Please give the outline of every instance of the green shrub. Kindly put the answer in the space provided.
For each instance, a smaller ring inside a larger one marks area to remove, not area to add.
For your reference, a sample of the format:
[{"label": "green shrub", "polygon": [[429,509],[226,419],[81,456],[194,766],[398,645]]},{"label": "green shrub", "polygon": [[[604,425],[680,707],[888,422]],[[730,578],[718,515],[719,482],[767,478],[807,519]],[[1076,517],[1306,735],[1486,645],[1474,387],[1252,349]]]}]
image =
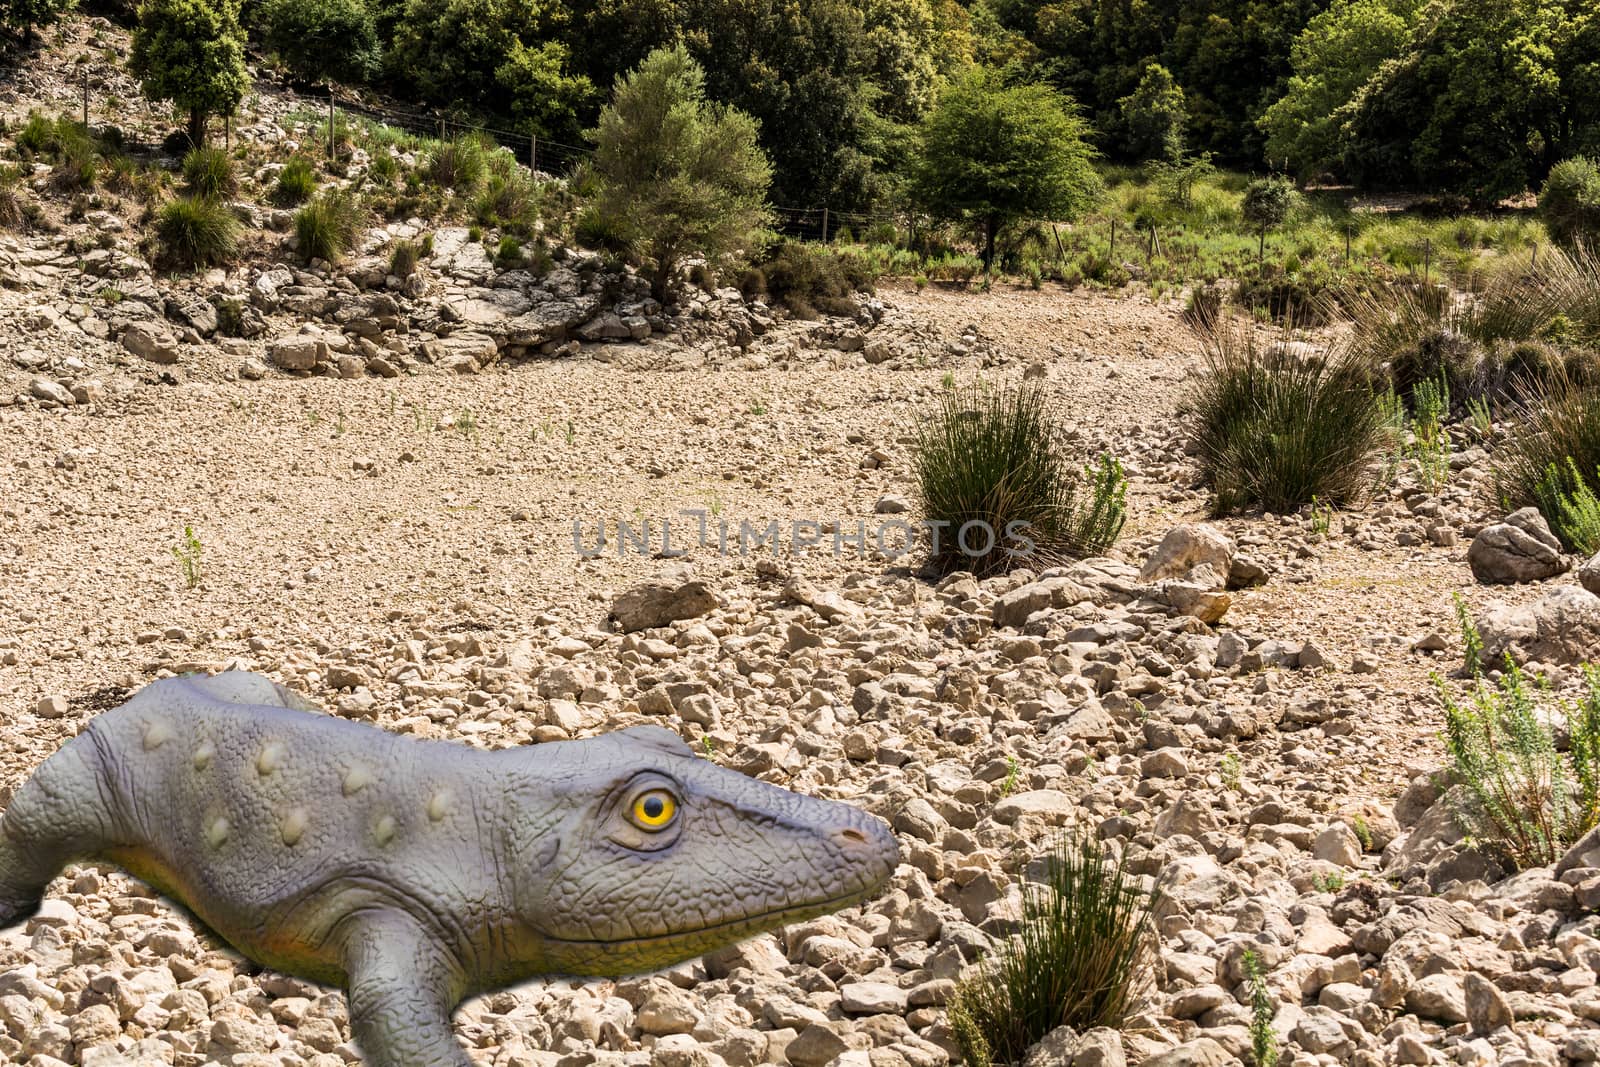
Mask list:
[{"label": "green shrub", "polygon": [[315,167],[309,157],[297,154],[292,157],[280,171],[273,199],[281,205],[292,206],[303,204],[314,195],[317,183]]},{"label": "green shrub", "polygon": [[1600,241],[1600,162],[1589,158],[1577,157],[1557,164],[1551,169],[1539,195],[1539,212],[1552,238],[1569,249],[1582,241],[1592,245]]},{"label": "green shrub", "polygon": [[306,261],[321,259],[330,263],[337,262],[355,242],[365,217],[365,210],[349,191],[329,189],[296,213],[295,224],[299,252]]},{"label": "green shrub", "polygon": [[574,223],[573,230],[574,241],[581,247],[596,251],[619,253],[628,250],[628,240],[624,229],[617,220],[603,213],[593,205],[588,205],[580,211]]},{"label": "green shrub", "polygon": [[227,205],[216,199],[197,197],[182,197],[168,202],[157,212],[156,233],[164,257],[175,265],[185,267],[209,267],[229,262],[236,253],[240,224]]},{"label": "green shrub", "polygon": [[1507,445],[1496,453],[1495,480],[1499,494],[1509,507],[1537,506],[1554,532],[1570,550],[1578,545],[1579,532],[1568,526],[1562,501],[1580,498],[1581,492],[1600,493],[1600,425],[1600,390],[1580,385],[1562,372],[1543,382],[1526,384],[1518,390],[1515,428]]},{"label": "green shrub", "polygon": [[30,111],[24,124],[14,137],[14,143],[17,150],[25,156],[42,155],[52,153],[56,150],[57,143],[56,123],[38,111]]},{"label": "green shrub", "polygon": [[224,149],[216,148],[197,148],[190,151],[184,158],[182,170],[190,195],[200,197],[230,197],[237,191],[238,184],[233,161]]},{"label": "green shrub", "polygon": [[522,265],[524,258],[522,243],[518,238],[509,234],[501,236],[494,258],[495,264],[503,269],[512,269]]},{"label": "green shrub", "polygon": [[1080,1032],[1098,1026],[1120,1027],[1147,979],[1153,961],[1151,912],[1158,898],[1156,890],[1145,890],[1123,860],[1112,863],[1099,842],[1084,834],[1059,844],[1047,861],[1045,881],[1025,892],[1020,933],[985,963],[977,975],[959,985],[949,1010],[950,1027],[969,1067],[1000,1063],[1020,1063],[1030,1047],[1057,1027],[1069,1026]]},{"label": "green shrub", "polygon": [[423,242],[400,238],[396,243],[391,255],[389,267],[389,274],[402,278],[409,278],[415,271],[421,259],[425,257],[432,248],[425,250]]},{"label": "green shrub", "polygon": [[1371,487],[1374,463],[1397,443],[1372,389],[1364,365],[1346,349],[1337,347],[1323,354],[1305,356],[1287,342],[1292,331],[1284,331],[1281,342],[1261,346],[1256,328],[1238,320],[1224,309],[1213,322],[1196,327],[1206,361],[1189,404],[1194,416],[1193,441],[1199,456],[1203,479],[1214,493],[1216,511],[1225,514],[1254,504],[1279,513],[1291,512],[1316,499],[1335,507],[1347,507],[1364,497]]},{"label": "green shrub", "polygon": [[538,194],[534,181],[525,171],[515,165],[491,173],[474,206],[474,216],[480,224],[492,228],[498,228],[523,236],[531,235],[538,213]]},{"label": "green shrub", "polygon": [[1242,218],[1251,228],[1260,231],[1275,229],[1287,221],[1298,203],[1298,194],[1292,181],[1283,176],[1273,175],[1251,181],[1245,188],[1240,207]]},{"label": "green shrub", "polygon": [[436,185],[464,194],[469,194],[476,189],[483,178],[486,165],[484,146],[476,135],[463,135],[451,141],[440,143],[427,160],[427,176]]},{"label": "green shrub", "polygon": [[21,182],[21,172],[17,166],[6,164],[0,164],[0,228],[12,228],[17,226],[24,220],[23,203],[23,196],[19,189]]},{"label": "green shrub", "polygon": [[1564,467],[1549,466],[1538,488],[1539,506],[1542,512],[1554,516],[1549,524],[1564,543],[1583,555],[1590,556],[1600,552],[1600,499],[1569,456]]},{"label": "green shrub", "polygon": [[925,517],[931,522],[947,524],[933,545],[930,562],[938,571],[969,570],[985,575],[1101,553],[1116,540],[1125,519],[1126,480],[1116,459],[1103,457],[1097,470],[1081,471],[1068,454],[1059,419],[1043,388],[1035,383],[992,391],[981,384],[945,390],[938,406],[917,428],[913,461]]},{"label": "green shrub", "polygon": [[[1600,668],[1584,666],[1587,690],[1580,702],[1563,707],[1568,740],[1566,753],[1559,752],[1551,713],[1540,706],[1537,689],[1508,655],[1499,679],[1492,686],[1482,674],[1482,664],[1468,664],[1474,677],[1472,698],[1459,704],[1440,677],[1434,677],[1446,718],[1445,743],[1455,776],[1467,794],[1454,812],[1462,828],[1517,870],[1553,864],[1571,844],[1600,821]],[[1469,651],[1483,646],[1459,597],[1458,610]]]},{"label": "green shrub", "polygon": [[853,316],[857,307],[850,297],[856,291],[870,291],[876,281],[865,260],[849,251],[841,252],[803,242],[788,240],[776,245],[767,261],[761,265],[768,294],[774,302],[783,304],[801,318],[812,318],[820,311],[827,314]]},{"label": "green shrub", "polygon": [[393,187],[401,175],[401,165],[395,157],[386,153],[379,153],[370,163],[367,174],[371,181],[386,188]]}]

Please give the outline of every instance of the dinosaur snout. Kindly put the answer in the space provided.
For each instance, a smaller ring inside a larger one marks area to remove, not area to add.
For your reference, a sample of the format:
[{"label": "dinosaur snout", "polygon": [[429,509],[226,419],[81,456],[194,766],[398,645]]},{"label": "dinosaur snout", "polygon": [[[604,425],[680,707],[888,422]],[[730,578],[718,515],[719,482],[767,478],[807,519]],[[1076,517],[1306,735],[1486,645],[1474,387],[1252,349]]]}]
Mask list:
[{"label": "dinosaur snout", "polygon": [[860,871],[866,891],[874,891],[891,877],[899,863],[899,848],[897,840],[887,824],[880,819],[869,815],[859,814],[847,822],[830,830],[828,838],[845,860]]}]

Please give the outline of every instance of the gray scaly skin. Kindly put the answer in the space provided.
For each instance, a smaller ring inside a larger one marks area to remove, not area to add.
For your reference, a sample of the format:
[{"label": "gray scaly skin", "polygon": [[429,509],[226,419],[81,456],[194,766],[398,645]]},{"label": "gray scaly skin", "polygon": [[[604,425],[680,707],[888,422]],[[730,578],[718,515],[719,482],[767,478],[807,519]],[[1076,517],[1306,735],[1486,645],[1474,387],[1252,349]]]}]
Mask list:
[{"label": "gray scaly skin", "polygon": [[469,1067],[449,1025],[454,1007],[467,995],[542,974],[617,975],[657,969],[764,931],[859,902],[880,890],[899,862],[896,842],[885,823],[848,805],[800,796],[698,759],[673,732],[642,726],[590,739],[487,752],[452,743],[419,741],[317,713],[264,677],[238,672],[158,681],[92,723],[36,770],[0,819],[0,927],[36,911],[44,887],[70,860],[99,859],[117,863],[175,899],[249,958],[274,969],[346,989],[355,1037],[372,1067]]}]

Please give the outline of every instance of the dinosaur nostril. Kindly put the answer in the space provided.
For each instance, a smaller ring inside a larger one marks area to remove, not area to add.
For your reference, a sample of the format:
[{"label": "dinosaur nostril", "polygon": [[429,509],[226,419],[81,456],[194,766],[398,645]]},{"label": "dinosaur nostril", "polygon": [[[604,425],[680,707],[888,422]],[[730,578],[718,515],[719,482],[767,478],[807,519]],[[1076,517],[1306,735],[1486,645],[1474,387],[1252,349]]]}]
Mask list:
[{"label": "dinosaur nostril", "polygon": [[851,844],[860,845],[866,844],[866,838],[859,830],[847,828],[840,831],[838,836],[843,840]]}]

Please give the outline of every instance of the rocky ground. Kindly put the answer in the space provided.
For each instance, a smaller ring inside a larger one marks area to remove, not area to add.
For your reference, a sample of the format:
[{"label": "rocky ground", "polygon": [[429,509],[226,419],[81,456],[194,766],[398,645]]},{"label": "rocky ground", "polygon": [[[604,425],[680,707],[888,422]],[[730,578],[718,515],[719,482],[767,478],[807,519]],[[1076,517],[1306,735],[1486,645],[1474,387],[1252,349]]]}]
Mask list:
[{"label": "rocky ground", "polygon": [[[89,718],[155,677],[236,667],[269,673],[338,715],[491,748],[575,737],[645,721],[668,725],[727,767],[877,812],[899,832],[904,863],[885,897],[658,975],[618,982],[538,982],[471,1000],[457,1018],[458,1034],[486,1066],[942,1067],[955,1051],[942,1009],[960,975],[1016,926],[1023,887],[1053,832],[1089,828],[1162,889],[1153,981],[1121,1034],[1054,1035],[1033,1065],[1218,1065],[1249,1056],[1246,949],[1263,961],[1284,1064],[1581,1064],[1600,1059],[1600,846],[1511,877],[1461,839],[1441,791],[1441,714],[1429,675],[1462,665],[1451,594],[1463,593],[1496,647],[1513,646],[1559,689],[1600,635],[1598,606],[1528,519],[1500,523],[1483,446],[1461,435],[1448,488],[1425,494],[1406,473],[1364,509],[1330,517],[1256,515],[1207,525],[1179,415],[1196,348],[1173,303],[1002,287],[989,294],[885,288],[852,319],[798,322],[724,289],[663,309],[590,256],[566,252],[546,277],[496,270],[462,232],[446,230],[414,280],[387,278],[385,245],[410,228],[376,231],[341,268],[300,269],[274,237],[250,266],[186,278],[153,272],[130,239],[83,251],[89,220],[0,242],[0,801]],[[254,967],[115,868],[79,866],[57,880],[39,916],[0,935],[0,1056],[19,1063],[333,1065],[355,1061],[341,995]],[[1114,450],[1132,477],[1129,530],[1108,558],[989,580],[919,578],[916,559],[876,551],[876,532],[912,500],[909,434],[946,378],[1042,378],[1086,454]],[[777,521],[778,548],[739,553],[738,529]],[[9,108],[55,90],[13,85]],[[617,522],[650,535],[618,552]]]}]

